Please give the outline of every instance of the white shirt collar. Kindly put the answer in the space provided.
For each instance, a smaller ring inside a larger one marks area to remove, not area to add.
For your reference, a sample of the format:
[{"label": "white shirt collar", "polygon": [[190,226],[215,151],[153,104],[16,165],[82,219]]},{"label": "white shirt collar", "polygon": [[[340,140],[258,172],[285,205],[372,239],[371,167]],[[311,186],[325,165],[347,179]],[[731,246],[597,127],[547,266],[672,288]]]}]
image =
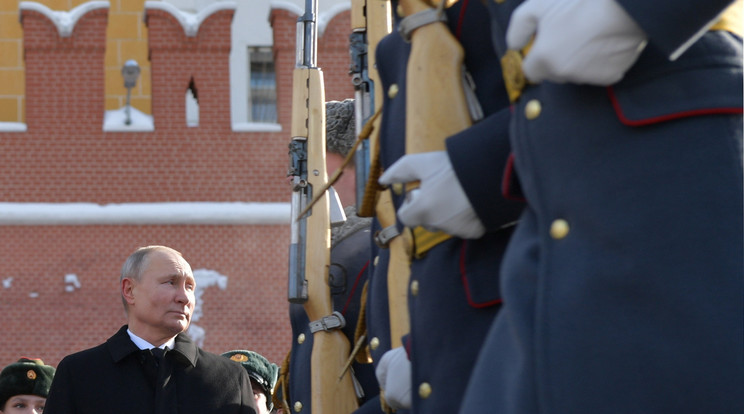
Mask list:
[{"label": "white shirt collar", "polygon": [[[127,332],[130,338],[135,345],[141,350],[155,348],[155,346],[133,333],[128,327]],[[175,336],[168,341],[158,348],[164,349],[166,346],[169,349],[174,349]]]}]

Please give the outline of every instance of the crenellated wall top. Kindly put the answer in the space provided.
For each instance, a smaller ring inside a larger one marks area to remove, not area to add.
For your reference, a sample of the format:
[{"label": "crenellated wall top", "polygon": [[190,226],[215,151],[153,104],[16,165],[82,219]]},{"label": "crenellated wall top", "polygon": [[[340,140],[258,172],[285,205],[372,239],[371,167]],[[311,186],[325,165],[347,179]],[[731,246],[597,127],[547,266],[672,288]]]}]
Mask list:
[{"label": "crenellated wall top", "polygon": [[69,11],[59,11],[53,10],[41,3],[29,1],[20,1],[19,6],[20,20],[22,21],[23,11],[35,11],[47,17],[57,28],[60,37],[70,37],[76,25],[80,18],[91,11],[101,9],[109,9],[110,5],[109,1],[101,0],[83,3],[74,8]]},{"label": "crenellated wall top", "polygon": [[237,4],[233,1],[221,1],[213,3],[205,7],[196,13],[189,12],[181,10],[169,3],[161,1],[145,1],[145,10],[159,10],[164,11],[170,14],[180,23],[183,28],[184,32],[187,37],[195,37],[197,34],[201,25],[208,17],[217,12],[224,10],[236,10]]}]

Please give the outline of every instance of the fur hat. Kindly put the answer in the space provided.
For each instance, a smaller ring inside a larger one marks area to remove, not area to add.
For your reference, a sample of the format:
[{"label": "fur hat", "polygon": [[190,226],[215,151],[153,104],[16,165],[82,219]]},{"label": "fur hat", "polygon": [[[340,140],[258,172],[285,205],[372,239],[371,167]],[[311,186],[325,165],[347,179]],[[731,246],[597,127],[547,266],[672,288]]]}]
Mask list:
[{"label": "fur hat", "polygon": [[347,99],[343,101],[330,101],[326,102],[326,142],[327,152],[336,153],[346,157],[356,140],[355,119],[355,108],[353,99]]},{"label": "fur hat", "polygon": [[44,365],[43,361],[39,359],[21,358],[16,362],[5,367],[0,374],[0,409],[3,409],[7,401],[12,397],[18,395],[33,395],[47,398],[56,369],[48,365]]},{"label": "fur hat", "polygon": [[267,405],[270,411],[273,405],[272,400],[272,391],[276,383],[279,369],[278,365],[270,362],[263,356],[255,352],[247,350],[234,350],[223,353],[222,356],[226,357],[241,364],[247,372],[250,378],[260,385],[265,392],[267,399]]}]

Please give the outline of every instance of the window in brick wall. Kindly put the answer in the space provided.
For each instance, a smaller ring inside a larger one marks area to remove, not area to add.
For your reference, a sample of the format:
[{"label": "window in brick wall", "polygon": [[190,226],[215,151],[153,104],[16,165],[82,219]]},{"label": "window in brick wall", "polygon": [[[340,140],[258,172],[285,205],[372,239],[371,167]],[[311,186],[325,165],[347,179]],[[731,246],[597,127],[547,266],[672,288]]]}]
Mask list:
[{"label": "window in brick wall", "polygon": [[198,96],[196,86],[192,77],[186,91],[185,97],[186,103],[186,122],[188,127],[195,127],[199,125],[199,109]]},{"label": "window in brick wall", "polygon": [[256,123],[277,123],[276,95],[276,80],[273,56],[270,48],[266,47],[248,47],[249,73],[248,121]]}]

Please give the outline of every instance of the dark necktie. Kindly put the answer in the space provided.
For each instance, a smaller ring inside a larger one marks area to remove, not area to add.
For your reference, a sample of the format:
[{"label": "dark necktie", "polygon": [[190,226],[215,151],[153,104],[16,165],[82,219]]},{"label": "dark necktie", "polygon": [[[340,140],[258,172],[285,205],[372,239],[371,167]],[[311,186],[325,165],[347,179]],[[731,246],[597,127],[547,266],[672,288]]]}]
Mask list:
[{"label": "dark necktie", "polygon": [[155,398],[155,414],[167,414],[174,413],[177,409],[177,401],[175,385],[171,377],[173,367],[171,358],[166,359],[164,356],[170,352],[167,346],[165,349],[155,348],[151,350],[154,359],[156,363]]},{"label": "dark necktie", "polygon": [[146,376],[154,388],[157,383],[159,370],[163,362],[165,351],[159,348],[153,348],[151,349],[145,349],[141,351],[141,358],[142,366]]},{"label": "dark necktie", "polygon": [[146,349],[140,351],[140,360],[144,374],[154,391],[154,414],[175,414],[178,408],[175,384],[172,380],[173,360],[165,357],[169,352],[166,346],[166,350],[158,348]]},{"label": "dark necktie", "polygon": [[153,348],[149,351],[151,351],[153,358],[154,356],[155,363],[156,368],[160,366],[163,360],[166,350],[159,348]]}]

